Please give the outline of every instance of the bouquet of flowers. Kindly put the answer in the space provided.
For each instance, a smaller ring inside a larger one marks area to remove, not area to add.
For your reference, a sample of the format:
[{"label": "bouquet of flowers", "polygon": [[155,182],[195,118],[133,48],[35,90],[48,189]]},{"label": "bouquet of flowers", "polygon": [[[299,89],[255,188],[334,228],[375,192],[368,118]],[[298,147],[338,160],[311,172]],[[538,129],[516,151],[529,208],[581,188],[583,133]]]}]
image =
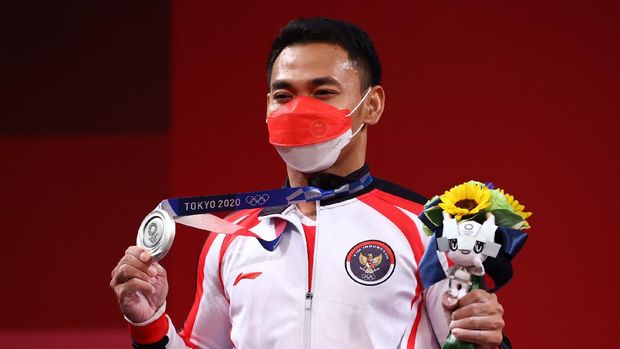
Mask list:
[{"label": "bouquet of flowers", "polygon": [[[533,213],[524,211],[524,207],[512,196],[490,183],[470,181],[454,187],[440,196],[436,196],[427,202],[422,213],[419,217],[424,224],[424,230],[432,239],[420,264],[420,272],[425,289],[446,276],[449,280],[448,296],[459,299],[472,290],[483,286],[483,275],[488,274],[495,283],[492,293],[507,283],[512,277],[511,259],[520,251],[528,236],[522,231],[531,228],[526,219]],[[450,333],[442,349],[467,348],[474,348],[473,344],[459,341]],[[445,254],[450,266],[447,272],[437,268],[439,254]]]}]

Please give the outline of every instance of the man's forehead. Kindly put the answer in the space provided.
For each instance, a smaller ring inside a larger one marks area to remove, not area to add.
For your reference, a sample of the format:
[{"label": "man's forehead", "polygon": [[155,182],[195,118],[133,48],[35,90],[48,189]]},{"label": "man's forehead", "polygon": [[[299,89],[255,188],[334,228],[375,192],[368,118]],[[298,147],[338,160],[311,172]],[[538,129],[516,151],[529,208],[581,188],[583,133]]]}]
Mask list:
[{"label": "man's forehead", "polygon": [[356,64],[349,59],[347,51],[338,45],[326,43],[312,43],[308,44],[300,44],[286,47],[280,54],[273,65],[271,81],[288,81],[292,83],[301,83],[313,80],[319,77],[331,77],[343,83],[355,79],[355,82],[359,81],[359,70]]}]

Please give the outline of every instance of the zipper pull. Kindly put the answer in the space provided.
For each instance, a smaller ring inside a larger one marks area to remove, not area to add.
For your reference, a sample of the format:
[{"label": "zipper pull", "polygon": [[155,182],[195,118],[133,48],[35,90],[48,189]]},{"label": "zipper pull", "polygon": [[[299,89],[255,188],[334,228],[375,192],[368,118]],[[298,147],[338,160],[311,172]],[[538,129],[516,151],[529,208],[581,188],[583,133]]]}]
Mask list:
[{"label": "zipper pull", "polygon": [[313,295],[310,291],[306,293],[305,302],[305,309],[307,310],[311,309]]}]

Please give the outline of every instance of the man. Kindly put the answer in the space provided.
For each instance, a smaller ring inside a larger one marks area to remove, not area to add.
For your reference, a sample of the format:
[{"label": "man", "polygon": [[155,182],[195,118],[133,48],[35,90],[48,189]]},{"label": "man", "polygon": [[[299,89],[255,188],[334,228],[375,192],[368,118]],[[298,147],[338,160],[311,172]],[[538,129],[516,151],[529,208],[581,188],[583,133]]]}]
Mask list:
[{"label": "man", "polygon": [[339,194],[315,203],[303,202],[292,206],[234,212],[228,219],[262,236],[280,236],[273,251],[266,250],[255,238],[211,233],[203,249],[198,265],[198,287],[195,303],[181,332],[177,334],[171,320],[165,314],[165,300],[168,288],[165,269],[139,247],[130,246],[112,273],[111,285],[128,322],[136,348],[347,348],[363,347],[384,348],[439,348],[450,330],[459,339],[476,343],[481,348],[495,348],[502,342],[503,311],[495,296],[481,290],[473,291],[458,302],[445,297],[446,282],[441,282],[424,291],[419,281],[418,266],[427,241],[417,217],[425,200],[419,195],[383,180],[371,177],[365,159],[368,127],[377,124],[384,110],[385,93],[381,85],[381,68],[371,40],[363,30],[350,24],[326,18],[292,20],[281,32],[273,44],[267,67],[270,90],[267,96],[267,117],[270,139],[286,163],[289,187],[301,187],[310,185],[327,190],[336,189]]}]

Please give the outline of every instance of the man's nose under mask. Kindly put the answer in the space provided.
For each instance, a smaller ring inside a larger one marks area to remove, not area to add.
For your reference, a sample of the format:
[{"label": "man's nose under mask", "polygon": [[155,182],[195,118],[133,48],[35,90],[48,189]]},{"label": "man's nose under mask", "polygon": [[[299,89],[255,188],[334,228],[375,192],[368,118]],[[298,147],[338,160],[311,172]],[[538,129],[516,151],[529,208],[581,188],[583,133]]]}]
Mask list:
[{"label": "man's nose under mask", "polygon": [[370,93],[370,87],[355,107],[350,111],[346,109],[338,109],[324,102],[314,98],[301,96],[295,98],[275,111],[267,117],[267,121],[270,143],[274,145],[279,154],[288,165],[298,171],[305,173],[313,173],[322,171],[332,166],[338,158],[341,151],[362,128],[364,123],[353,133],[352,128],[351,116],[355,113]]}]

